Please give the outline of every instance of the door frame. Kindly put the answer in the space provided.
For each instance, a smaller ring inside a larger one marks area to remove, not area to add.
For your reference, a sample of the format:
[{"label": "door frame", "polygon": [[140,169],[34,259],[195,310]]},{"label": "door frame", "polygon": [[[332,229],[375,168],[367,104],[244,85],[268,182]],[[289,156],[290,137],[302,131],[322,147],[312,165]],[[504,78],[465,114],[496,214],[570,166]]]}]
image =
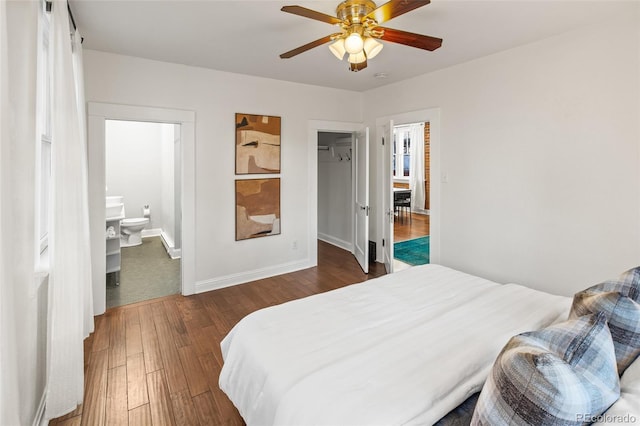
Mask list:
[{"label": "door frame", "polygon": [[182,176],[181,201],[182,218],[181,227],[182,234],[181,247],[181,295],[190,295],[195,293],[195,112],[191,111],[142,106],[135,106],[95,102],[88,102],[88,117],[87,124],[88,134],[89,203],[94,311],[94,315],[100,315],[106,311],[106,244],[104,236],[105,212],[105,120],[115,120],[181,124],[181,172]]},{"label": "door frame", "polygon": [[[350,204],[349,207],[349,218],[351,222],[351,234],[343,239],[336,238],[330,235],[326,235],[318,231],[318,240],[323,241],[350,252],[353,253],[354,249],[355,231],[353,228],[353,220],[354,206]],[[323,134],[338,135],[348,135],[350,140],[350,148],[352,153],[355,152],[355,142],[356,134],[352,132],[328,132],[322,131]],[[350,166],[351,171],[349,174],[349,183],[351,188],[350,195],[350,201],[352,201],[354,197],[354,191],[353,184],[355,180],[353,167]],[[321,162],[318,160],[318,167],[320,167]],[[322,182],[318,181],[318,185],[320,186]],[[320,139],[318,139],[318,143],[320,143]],[[321,149],[317,149],[318,153]],[[319,216],[318,219],[322,219]]]},{"label": "door frame", "polygon": [[[427,109],[388,115],[376,119],[376,144],[379,154],[378,170],[383,172],[384,162],[384,149],[392,150],[391,142],[382,147],[380,129],[392,120],[394,126],[422,122],[430,122],[430,170],[429,179],[430,207],[429,211],[430,245],[430,263],[441,263],[441,163],[441,141],[440,133],[441,129],[440,118],[441,112],[440,108]],[[386,214],[383,213],[394,206],[385,206],[384,197],[381,197],[379,204],[381,214],[379,218],[380,235],[383,231]],[[379,172],[379,187],[388,190],[388,185],[393,186],[393,179],[389,182],[384,182],[383,174]],[[377,259],[383,258],[382,243],[383,236],[379,235]]]},{"label": "door frame", "polygon": [[[383,149],[392,143],[394,122],[390,120],[377,128],[378,133],[382,149],[381,167],[380,171],[382,175],[382,182],[391,181],[392,183],[391,187],[387,187],[383,184],[381,188],[382,197],[381,202],[381,206],[390,206],[382,211],[383,219],[381,224],[382,240],[382,262],[387,273],[394,273],[394,247],[393,243],[394,237],[395,209],[395,200],[393,192],[392,157],[393,146],[389,149]],[[384,240],[388,237],[388,241]],[[386,232],[387,228],[389,232]]]},{"label": "door frame", "polygon": [[310,267],[317,266],[318,262],[318,252],[317,248],[318,232],[318,206],[317,202],[318,192],[318,157],[317,153],[318,135],[319,132],[341,133],[352,133],[362,131],[365,127],[362,122],[346,122],[319,120],[309,120],[308,125],[308,176],[309,188],[307,201],[309,206],[308,215],[309,226],[308,227],[308,246],[307,248],[309,255],[308,259]]}]

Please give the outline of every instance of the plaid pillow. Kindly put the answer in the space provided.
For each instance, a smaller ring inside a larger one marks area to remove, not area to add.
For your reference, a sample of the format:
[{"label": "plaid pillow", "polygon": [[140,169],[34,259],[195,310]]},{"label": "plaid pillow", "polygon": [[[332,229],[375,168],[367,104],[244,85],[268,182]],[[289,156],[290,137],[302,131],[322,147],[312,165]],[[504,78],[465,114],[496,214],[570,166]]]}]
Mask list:
[{"label": "plaid pillow", "polygon": [[575,294],[569,318],[574,318],[598,312],[604,312],[607,318],[614,344],[619,375],[622,375],[625,370],[640,354],[640,267],[636,267],[622,274],[618,280],[611,280],[601,283]]},{"label": "plaid pillow", "polygon": [[499,355],[481,393],[472,418],[471,425],[581,425],[603,412],[619,398],[620,390],[613,344],[604,313],[599,313],[564,322],[539,331],[524,333],[510,339]]},{"label": "plaid pillow", "polygon": [[587,290],[596,288],[604,292],[616,291],[640,303],[640,266],[638,266],[622,273],[618,279],[609,280],[591,287]]}]

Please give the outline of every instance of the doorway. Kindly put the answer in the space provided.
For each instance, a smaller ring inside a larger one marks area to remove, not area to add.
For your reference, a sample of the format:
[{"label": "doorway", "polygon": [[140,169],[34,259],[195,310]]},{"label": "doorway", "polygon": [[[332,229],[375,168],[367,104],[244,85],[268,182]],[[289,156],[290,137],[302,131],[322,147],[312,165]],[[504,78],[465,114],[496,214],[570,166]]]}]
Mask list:
[{"label": "doorway", "polygon": [[392,152],[392,174],[394,201],[394,223],[393,227],[394,243],[394,269],[399,270],[418,265],[430,263],[429,230],[429,187],[430,165],[430,122],[425,122],[397,125],[393,127]]},{"label": "doorway", "polygon": [[[425,173],[425,201],[429,199],[424,209],[428,213],[429,255],[429,263],[440,263],[440,204],[441,182],[446,182],[446,173],[441,171],[440,159],[440,108],[432,108],[376,118],[376,125],[377,141],[379,145],[378,169],[380,173],[379,187],[381,194],[379,208],[379,228],[382,232],[379,238],[380,246],[379,257],[383,260],[387,273],[394,273],[394,249],[396,214],[394,188],[394,167],[393,163],[394,145],[396,153],[402,154],[403,148],[399,148],[394,144],[402,141],[394,140],[394,127],[414,123],[429,123],[428,129],[429,135],[428,160],[424,162],[430,166]],[[415,204],[416,200],[412,196],[411,201]]]},{"label": "doorway", "polygon": [[[308,168],[309,172],[310,188],[308,195],[308,204],[310,208],[310,222],[316,226],[309,227],[309,258],[311,266],[316,266],[318,262],[318,241],[319,185],[318,181],[319,157],[319,145],[321,151],[330,151],[329,147],[320,142],[320,133],[340,133],[343,139],[350,135],[351,141],[351,151],[348,150],[346,139],[341,141],[340,147],[334,148],[334,154],[338,151],[338,162],[351,163],[351,195],[348,208],[352,222],[352,248],[351,252],[357,260],[365,274],[369,272],[369,245],[369,217],[370,213],[369,198],[369,157],[370,153],[369,144],[369,129],[360,123],[335,122],[310,120],[308,137],[309,147]],[[349,160],[345,161],[348,154]]]},{"label": "doorway", "polygon": [[109,200],[117,199],[121,206],[118,213],[123,218],[119,221],[108,217],[106,222],[112,235],[107,235],[107,263],[106,308],[114,307],[165,296],[180,293],[181,215],[180,125],[171,123],[107,120],[105,124],[105,171],[106,195]]},{"label": "doorway", "polygon": [[353,251],[353,202],[352,179],[352,145],[353,133],[326,132],[318,132],[318,144],[317,148],[318,162],[318,220],[317,224],[318,230],[318,239],[351,252]]},{"label": "doorway", "polygon": [[94,306],[94,314],[99,315],[106,311],[106,273],[107,269],[105,229],[106,218],[105,199],[105,145],[107,120],[118,120],[178,124],[180,128],[180,155],[181,235],[180,242],[181,266],[180,270],[181,280],[181,294],[186,295],[195,294],[195,113],[190,111],[151,107],[89,102],[87,127],[88,131],[89,198],[92,268],[92,279]]}]

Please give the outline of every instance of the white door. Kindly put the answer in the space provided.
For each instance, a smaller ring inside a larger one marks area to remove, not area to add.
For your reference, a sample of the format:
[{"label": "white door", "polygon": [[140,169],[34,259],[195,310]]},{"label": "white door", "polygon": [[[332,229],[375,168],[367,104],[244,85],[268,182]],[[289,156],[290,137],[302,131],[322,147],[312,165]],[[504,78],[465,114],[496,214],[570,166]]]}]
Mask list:
[{"label": "white door", "polygon": [[368,258],[369,252],[368,248],[369,236],[369,129],[365,128],[363,132],[356,133],[355,147],[353,159],[354,191],[354,254],[360,265],[364,273],[368,273]]},{"label": "white door", "polygon": [[384,213],[383,222],[383,259],[385,267],[387,273],[393,273],[394,245],[393,246],[394,237],[394,207],[393,184],[393,166],[392,162],[393,148],[393,120],[382,127],[382,136],[381,140],[383,151],[383,179],[382,183],[383,193],[383,209]]}]

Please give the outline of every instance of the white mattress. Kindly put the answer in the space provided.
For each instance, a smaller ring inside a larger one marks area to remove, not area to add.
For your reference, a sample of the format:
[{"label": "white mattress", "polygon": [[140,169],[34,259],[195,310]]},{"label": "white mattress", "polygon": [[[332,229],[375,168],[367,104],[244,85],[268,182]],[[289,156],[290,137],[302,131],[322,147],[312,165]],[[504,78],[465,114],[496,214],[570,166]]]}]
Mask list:
[{"label": "white mattress", "polygon": [[512,335],[539,328],[567,317],[572,299],[537,291],[513,284],[502,285],[437,265],[424,265],[354,285],[254,312],[239,322],[221,343],[224,362],[219,381],[220,388],[226,393],[249,425],[370,425],[433,424],[472,394],[480,390],[497,354]]}]

